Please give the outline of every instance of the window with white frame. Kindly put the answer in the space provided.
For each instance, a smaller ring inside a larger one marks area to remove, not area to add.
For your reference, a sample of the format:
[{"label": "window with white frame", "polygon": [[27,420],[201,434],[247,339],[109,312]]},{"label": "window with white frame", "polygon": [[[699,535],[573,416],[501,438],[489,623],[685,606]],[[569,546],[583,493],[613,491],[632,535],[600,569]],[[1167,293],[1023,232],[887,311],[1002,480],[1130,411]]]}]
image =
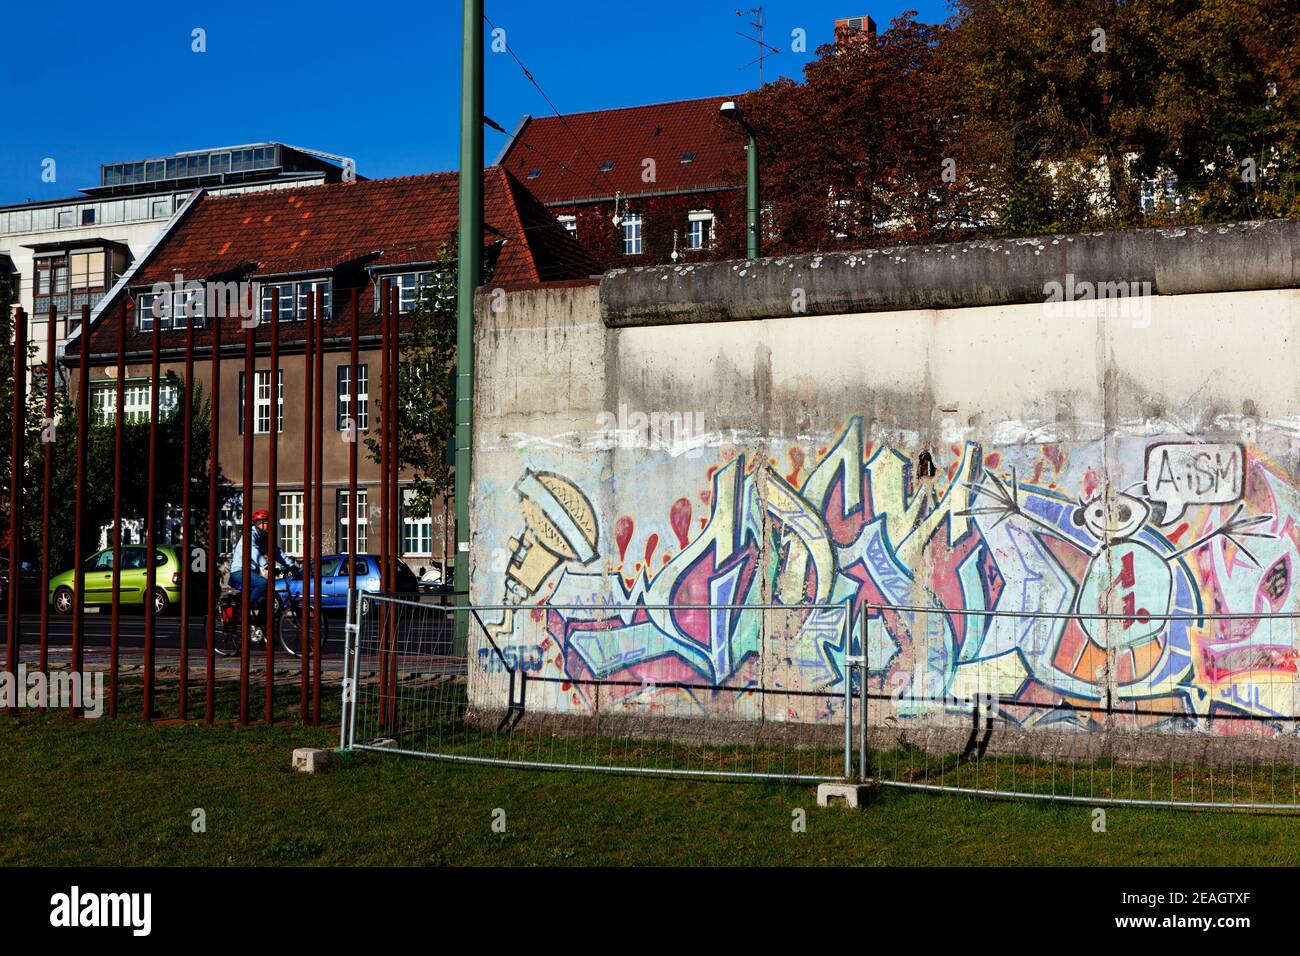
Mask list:
[{"label": "window with white frame", "polygon": [[191,320],[196,328],[205,326],[205,291],[201,287],[164,293],[170,296],[170,308],[162,294],[144,293],[137,297],[137,328],[141,331],[152,331],[155,318],[159,321],[160,330],[186,328]]},{"label": "window with white frame", "polygon": [[576,215],[558,215],[557,219],[564,228],[572,235],[576,235]]},{"label": "window with white frame", "polygon": [[[418,306],[425,289],[434,284],[438,276],[434,271],[422,271],[412,273],[385,275],[376,283],[375,294],[375,307],[377,312],[382,306],[380,297],[389,286],[398,289],[398,314],[406,314],[412,311]],[[439,293],[440,305],[449,308],[454,304],[454,292]]]},{"label": "window with white frame", "polygon": [[413,517],[407,513],[411,508],[416,493],[411,489],[404,489],[402,501],[402,554],[410,556],[428,556],[432,554],[433,532],[433,521],[431,509],[424,517]]},{"label": "window with white frame", "polygon": [[[338,365],[337,374],[336,413],[336,423],[338,431],[347,431],[351,413],[351,365]],[[368,364],[358,364],[357,388],[357,409],[356,418],[353,424],[357,430],[363,431],[368,429]]]},{"label": "window with white frame", "polygon": [[688,213],[687,248],[693,250],[701,250],[706,249],[711,245],[713,232],[714,216],[710,211],[702,210]]},{"label": "window with white frame", "polygon": [[[271,419],[271,370],[259,370],[254,373],[254,405],[253,409],[254,425],[254,435],[269,434]],[[284,417],[284,378],[282,368],[277,374],[277,433],[283,433]],[[241,371],[239,375],[239,392],[238,425],[239,435],[244,433],[246,382],[245,373]]]},{"label": "window with white frame", "polygon": [[[339,490],[336,499],[336,508],[338,535],[338,553],[349,553],[350,539],[350,496],[348,490]],[[366,489],[357,489],[358,515],[356,531],[357,539],[357,553],[362,554],[368,551],[368,494]]]},{"label": "window with white frame", "polygon": [[227,498],[221,508],[218,529],[218,550],[220,556],[229,556],[233,553],[235,545],[242,532],[242,498],[238,493]]},{"label": "window with white frame", "polygon": [[629,214],[624,215],[621,221],[625,255],[640,255],[643,251],[643,242],[642,238],[643,218],[641,214]]},{"label": "window with white frame", "polygon": [[328,319],[332,317],[332,285],[330,279],[261,284],[261,321],[270,324],[274,290],[279,292],[279,321],[305,321],[307,317],[308,302],[313,300],[317,290],[321,290],[321,317]]},{"label": "window with white frame", "polygon": [[[147,380],[142,382],[137,380],[125,384],[123,390],[123,419],[126,424],[149,422],[152,388]],[[115,381],[92,383],[91,399],[93,423],[97,425],[112,425],[116,422],[117,386]],[[175,412],[178,405],[178,388],[175,383],[161,382],[159,388],[159,406],[160,420],[168,420]]]},{"label": "window with white frame", "polygon": [[302,491],[296,492],[283,492],[279,494],[279,546],[286,554],[298,557],[303,556],[303,541],[304,537],[303,518],[304,495]]}]

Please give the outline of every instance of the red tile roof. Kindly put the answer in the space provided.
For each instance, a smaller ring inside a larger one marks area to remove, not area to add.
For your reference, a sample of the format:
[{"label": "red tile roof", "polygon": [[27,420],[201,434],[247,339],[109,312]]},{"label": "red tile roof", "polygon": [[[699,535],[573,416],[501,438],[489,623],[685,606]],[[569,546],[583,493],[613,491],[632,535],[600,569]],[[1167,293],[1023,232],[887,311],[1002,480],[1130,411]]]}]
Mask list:
[{"label": "red tile roof", "polygon": [[[377,268],[439,259],[444,245],[455,240],[458,219],[458,173],[449,173],[271,190],[221,197],[204,196],[131,279],[132,287],[172,280],[176,272],[198,281],[251,262],[260,263],[250,278],[329,269],[343,262],[379,253],[371,264]],[[497,281],[513,283],[579,278],[601,270],[531,195],[502,168],[492,167],[484,172],[485,244],[505,240],[493,274]]]},{"label": "red tile roof", "polygon": [[[719,105],[729,97],[714,97],[635,107],[570,114],[525,119],[524,125],[498,160],[547,205],[613,196],[614,192],[629,195],[743,186],[742,137],[718,122]],[[647,157],[655,160],[655,182],[643,181],[643,162]],[[600,165],[613,161],[613,169],[602,171]],[[690,162],[681,162],[687,153],[694,155]],[[529,178],[532,170],[541,170],[535,178]]]},{"label": "red tile roof", "polygon": [[[281,275],[327,272],[344,263],[366,258],[366,267],[381,270],[443,259],[446,245],[455,240],[458,221],[458,173],[447,173],[273,190],[229,196],[200,196],[184,218],[168,231],[128,279],[128,293],[145,290],[157,282],[173,283],[178,272],[188,281],[204,281],[233,272],[250,281]],[[485,246],[499,245],[491,282],[512,286],[581,279],[600,273],[601,267],[552,216],[545,206],[503,168],[491,167],[484,172]],[[116,353],[123,292],[104,303],[91,332],[91,350],[100,364]],[[349,339],[354,290],[336,289],[332,319],[326,323],[326,337],[340,343]],[[378,332],[372,294],[364,289],[355,296],[362,337]],[[150,350],[153,333],[135,329],[134,320],[126,338],[128,354]],[[223,346],[239,346],[245,335],[234,321],[225,321],[220,329]],[[290,322],[281,328],[281,343],[301,343],[304,325]],[[182,332],[161,332],[162,348],[170,353],[185,347]],[[82,345],[75,332],[63,361],[74,363]],[[206,351],[212,338],[210,328],[197,331],[196,346]],[[270,327],[263,323],[254,334],[259,342],[269,341]],[[241,271],[249,262],[257,265],[250,273]]]}]

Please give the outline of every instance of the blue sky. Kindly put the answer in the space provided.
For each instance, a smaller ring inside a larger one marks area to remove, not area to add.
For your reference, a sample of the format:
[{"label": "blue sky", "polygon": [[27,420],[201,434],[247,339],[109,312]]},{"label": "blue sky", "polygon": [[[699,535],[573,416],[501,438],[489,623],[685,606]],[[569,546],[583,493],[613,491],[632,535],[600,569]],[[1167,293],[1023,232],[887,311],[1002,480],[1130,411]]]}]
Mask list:
[{"label": "blue sky", "polygon": [[[74,0],[59,4],[14,3],[5,10],[5,56],[0,58],[0,82],[8,107],[0,140],[0,203],[59,197],[97,183],[99,164],[255,141],[280,141],[353,156],[362,175],[381,177],[454,169],[457,164],[460,4],[454,0],[381,0],[368,4],[279,0],[258,4],[212,2],[134,6]],[[738,92],[757,86],[757,67],[739,69],[757,53],[735,30],[753,32],[735,11],[740,0],[656,0],[653,4],[572,0],[560,3],[486,0],[486,12],[562,113]],[[768,41],[784,50],[766,64],[764,78],[800,76],[817,45],[829,41],[835,17],[870,15],[883,27],[903,9],[918,9],[922,20],[942,20],[949,12],[944,0],[874,3],[863,0],[774,0],[765,4]],[[524,113],[549,115],[550,109],[508,54],[486,54],[486,114],[510,130]],[[791,52],[791,30],[806,30],[809,53]],[[205,29],[207,52],[192,53],[191,30]],[[504,138],[489,130],[484,143],[489,163]],[[42,161],[56,159],[57,181],[42,182]]]}]

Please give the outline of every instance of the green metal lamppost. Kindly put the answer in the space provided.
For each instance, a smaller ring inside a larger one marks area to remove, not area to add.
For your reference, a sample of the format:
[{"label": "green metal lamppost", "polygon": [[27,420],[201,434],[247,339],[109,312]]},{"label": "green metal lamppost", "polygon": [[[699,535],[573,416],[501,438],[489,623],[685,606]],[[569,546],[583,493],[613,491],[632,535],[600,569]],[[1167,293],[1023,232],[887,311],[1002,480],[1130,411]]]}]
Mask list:
[{"label": "green metal lamppost", "polygon": [[760,229],[759,196],[760,192],[759,163],[754,131],[744,118],[741,109],[735,101],[724,101],[720,107],[720,112],[737,122],[748,136],[747,149],[747,258],[756,260],[760,255]]}]

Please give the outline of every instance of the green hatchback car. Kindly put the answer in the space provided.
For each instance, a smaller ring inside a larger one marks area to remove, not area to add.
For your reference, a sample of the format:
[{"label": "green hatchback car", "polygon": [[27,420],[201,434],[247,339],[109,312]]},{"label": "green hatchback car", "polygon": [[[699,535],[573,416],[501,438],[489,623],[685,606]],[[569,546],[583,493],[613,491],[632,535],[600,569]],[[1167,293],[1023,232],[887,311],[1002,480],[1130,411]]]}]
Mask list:
[{"label": "green hatchback car", "polygon": [[[147,586],[147,547],[143,545],[123,545],[122,550],[122,565],[119,590],[121,605],[143,605]],[[155,552],[156,576],[154,598],[154,613],[163,614],[173,602],[179,601],[181,565],[176,553],[171,547],[156,547]],[[113,597],[113,548],[92,554],[84,563],[86,604],[90,606],[111,604]],[[50,581],[48,598],[54,610],[60,614],[71,614],[74,608],[74,570],[68,569]]]}]

